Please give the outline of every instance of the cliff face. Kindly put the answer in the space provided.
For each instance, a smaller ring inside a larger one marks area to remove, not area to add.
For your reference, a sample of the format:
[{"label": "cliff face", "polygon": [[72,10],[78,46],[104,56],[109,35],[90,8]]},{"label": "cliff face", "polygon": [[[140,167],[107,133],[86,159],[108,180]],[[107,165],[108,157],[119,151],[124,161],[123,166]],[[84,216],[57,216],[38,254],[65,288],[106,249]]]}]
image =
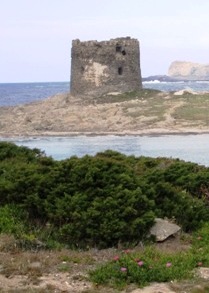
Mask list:
[{"label": "cliff face", "polygon": [[168,70],[168,76],[179,79],[180,80],[209,80],[209,64],[202,64],[189,62],[179,61],[175,61],[173,62],[172,62]]}]

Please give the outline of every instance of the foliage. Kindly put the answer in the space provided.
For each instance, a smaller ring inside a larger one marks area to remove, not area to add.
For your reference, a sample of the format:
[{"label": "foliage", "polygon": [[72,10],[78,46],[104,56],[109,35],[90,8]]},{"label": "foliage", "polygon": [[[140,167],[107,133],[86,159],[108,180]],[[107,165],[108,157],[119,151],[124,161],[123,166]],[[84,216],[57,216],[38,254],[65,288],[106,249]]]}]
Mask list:
[{"label": "foliage", "polygon": [[19,237],[23,235],[26,229],[26,224],[27,214],[23,210],[12,204],[8,205],[10,204],[0,207],[0,233],[4,233],[16,235],[14,236]]},{"label": "foliage", "polygon": [[[74,157],[61,161],[55,161],[37,149],[31,150],[25,147],[19,147],[11,143],[0,143],[0,206],[2,210],[2,224],[9,215],[10,208],[15,209],[21,212],[28,225],[35,228],[28,232],[28,238],[35,234],[35,238],[40,238],[44,241],[55,243],[59,242],[78,247],[87,247],[91,246],[108,247],[123,244],[135,244],[139,241],[145,239],[155,217],[165,217],[174,219],[186,231],[196,230],[209,220],[208,198],[209,176],[208,168],[192,163],[172,159],[126,156],[117,152],[109,150],[93,156],[85,156],[81,158]],[[2,231],[14,232],[18,229],[11,226],[19,221],[14,220]],[[48,223],[51,228],[47,228]]]},{"label": "foliage", "polygon": [[131,283],[135,283],[140,286],[144,286],[152,282],[167,282],[173,280],[179,280],[192,277],[192,271],[197,265],[197,258],[193,254],[189,252],[173,254],[169,253],[163,253],[151,246],[146,248],[141,252],[136,253],[126,252],[118,256],[117,256],[112,260],[90,272],[90,277],[92,281],[98,284],[104,284],[120,286],[124,286]]},{"label": "foliage", "polygon": [[92,281],[98,284],[107,284],[113,286],[124,286],[131,283],[135,283],[140,286],[144,286],[152,282],[161,282],[178,281],[183,279],[194,278],[195,269],[199,267],[209,267],[209,223],[205,223],[192,237],[192,247],[186,251],[174,253],[166,253],[161,251],[153,246],[149,246],[138,252],[132,252],[128,250],[124,250],[120,255],[117,255],[111,260],[105,264],[99,266],[90,272],[90,277]]}]

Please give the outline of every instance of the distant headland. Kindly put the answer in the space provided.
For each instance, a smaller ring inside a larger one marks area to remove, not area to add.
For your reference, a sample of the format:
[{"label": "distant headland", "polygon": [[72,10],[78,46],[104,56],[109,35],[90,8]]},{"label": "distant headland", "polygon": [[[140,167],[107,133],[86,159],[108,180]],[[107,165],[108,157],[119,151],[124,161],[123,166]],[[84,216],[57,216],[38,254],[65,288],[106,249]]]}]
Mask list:
[{"label": "distant headland", "polygon": [[192,62],[184,61],[174,61],[169,66],[167,75],[155,75],[142,78],[142,81],[151,81],[155,80],[162,81],[170,82],[183,81],[196,81],[194,80],[203,81],[209,81],[209,64],[201,64]]}]

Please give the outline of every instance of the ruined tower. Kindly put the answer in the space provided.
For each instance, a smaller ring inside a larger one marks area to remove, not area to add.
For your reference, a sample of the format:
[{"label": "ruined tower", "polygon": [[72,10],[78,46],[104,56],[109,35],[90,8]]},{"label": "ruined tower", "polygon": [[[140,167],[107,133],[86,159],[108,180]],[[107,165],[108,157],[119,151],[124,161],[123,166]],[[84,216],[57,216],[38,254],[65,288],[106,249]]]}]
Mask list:
[{"label": "ruined tower", "polygon": [[90,41],[82,42],[79,40],[72,40],[71,63],[71,94],[76,95],[82,95],[87,94],[94,96],[100,96],[106,93],[113,92],[127,92],[141,89],[142,85],[140,65],[140,59],[139,40],[127,37],[125,38],[120,38],[112,39],[109,41]]}]

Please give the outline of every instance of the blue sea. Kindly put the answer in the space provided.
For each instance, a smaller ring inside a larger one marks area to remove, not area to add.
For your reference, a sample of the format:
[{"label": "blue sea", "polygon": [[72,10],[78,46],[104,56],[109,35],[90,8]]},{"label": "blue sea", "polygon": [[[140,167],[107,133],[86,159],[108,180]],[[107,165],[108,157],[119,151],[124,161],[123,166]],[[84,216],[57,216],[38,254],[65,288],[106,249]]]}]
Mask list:
[{"label": "blue sea", "polygon": [[[0,83],[0,106],[11,106],[30,103],[30,102],[42,100],[50,96],[52,96],[58,93],[62,93],[69,92],[70,86],[70,82],[46,82],[42,83]],[[163,91],[178,91],[184,89],[190,89],[196,91],[209,91],[209,81],[191,81],[183,82],[185,81],[173,82],[161,82],[157,81],[143,82],[143,87],[148,88],[155,89]]]},{"label": "blue sea", "polygon": [[13,106],[22,104],[26,104],[32,102],[41,100],[59,93],[69,92],[70,86],[69,82],[46,82],[42,83],[0,83],[0,106]]},{"label": "blue sea", "polygon": [[[209,134],[204,134],[198,135],[192,134],[190,135],[173,135],[151,136],[100,136],[94,137],[84,136],[62,137],[44,137],[34,138],[36,137],[26,138],[22,137],[16,138],[0,138],[0,140],[12,141],[19,145],[24,145],[30,148],[38,148],[45,152],[47,156],[51,156],[55,159],[60,160],[68,158],[74,155],[80,157],[87,154],[92,155],[107,149],[111,149],[116,150],[128,155],[142,156],[179,158],[187,161],[191,161],[202,165],[209,166]],[[0,84],[0,106],[11,106],[29,103],[36,101],[42,100],[50,96],[60,93],[69,92],[69,82],[52,82],[48,83],[14,83]],[[156,81],[152,82],[144,82],[142,87],[156,89],[164,91],[176,91],[184,89],[188,89],[196,91],[209,91],[209,82],[198,81],[182,82],[161,82]]]}]

